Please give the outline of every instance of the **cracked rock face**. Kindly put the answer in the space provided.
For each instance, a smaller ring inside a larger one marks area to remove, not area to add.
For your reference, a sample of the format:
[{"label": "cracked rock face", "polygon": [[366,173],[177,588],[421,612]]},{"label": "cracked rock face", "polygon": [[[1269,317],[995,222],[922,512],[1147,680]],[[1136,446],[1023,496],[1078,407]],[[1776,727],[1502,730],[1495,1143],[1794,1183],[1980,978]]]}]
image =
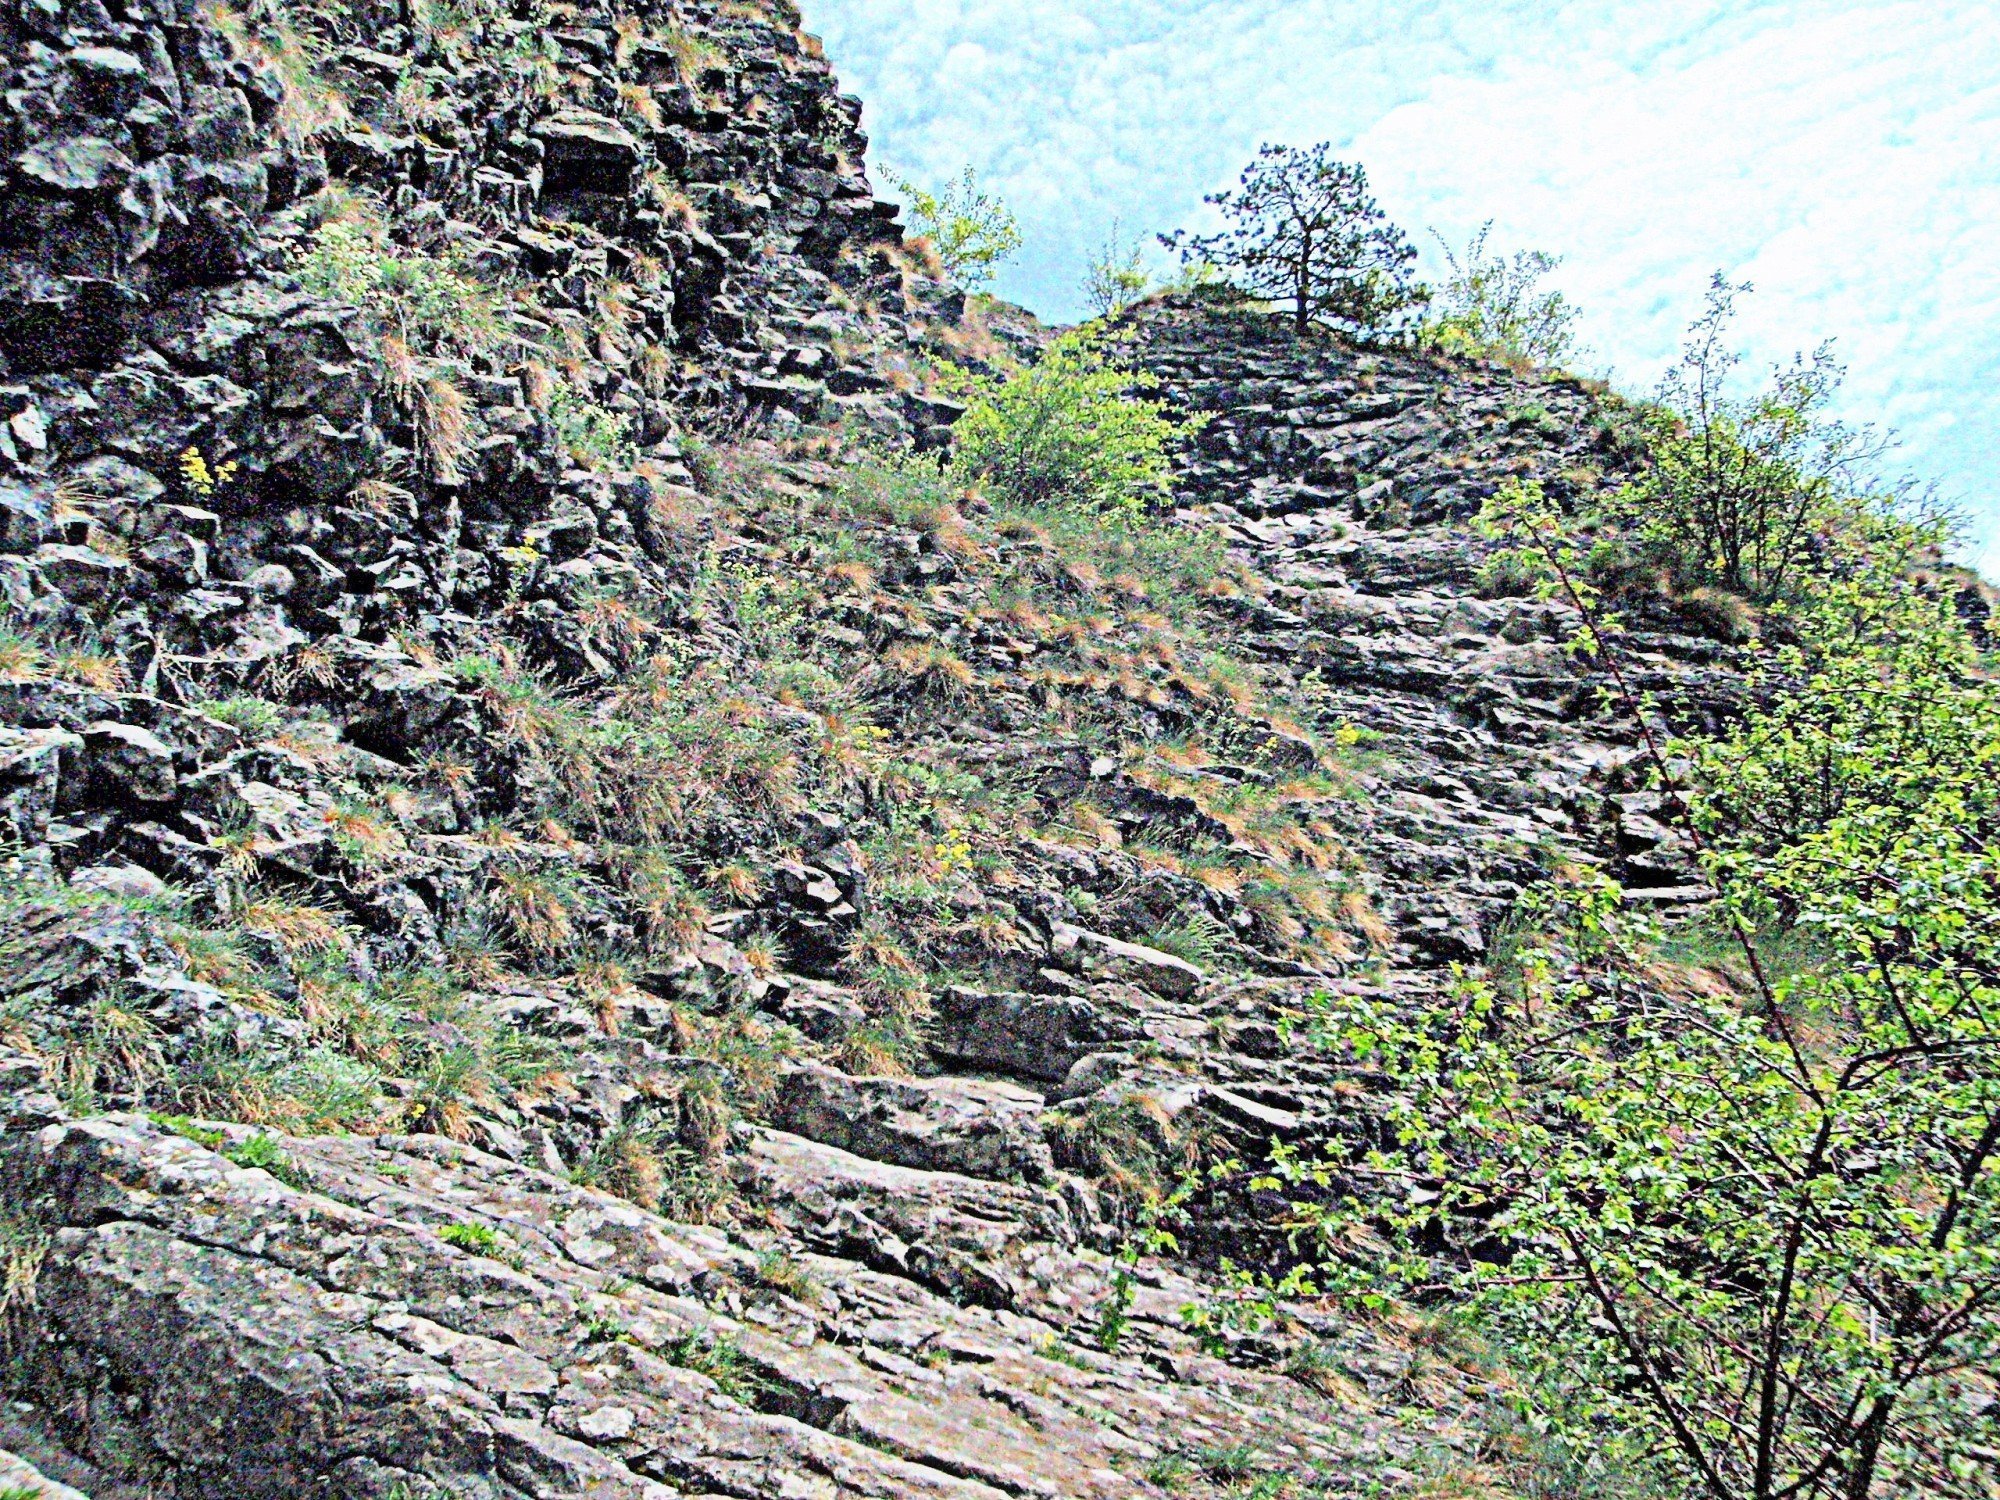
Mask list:
[{"label": "cracked rock face", "polygon": [[[1197,1289],[1166,1267],[1139,1267],[1130,1302],[1133,1336],[1114,1357],[1066,1333],[1109,1283],[1113,1263],[1051,1234],[1061,1212],[1022,1189],[872,1161],[777,1132],[763,1132],[744,1158],[779,1217],[794,1216],[827,1249],[774,1260],[769,1233],[674,1227],[621,1201],[433,1137],[290,1142],[281,1181],[135,1116],[68,1122],[50,1099],[18,1094],[0,1148],[6,1192],[54,1225],[30,1316],[34,1332],[10,1420],[34,1434],[51,1469],[102,1495],[157,1493],[275,1497],[307,1492],[376,1497],[402,1493],[659,1497],[667,1494],[932,1496],[1121,1495],[1142,1492],[1144,1464],[1203,1436],[1268,1446],[1360,1474],[1397,1463],[1400,1435],[1281,1376],[1212,1359],[1178,1328],[1177,1309]],[[1393,1367],[1388,1355],[1356,1346],[1354,1368]]]},{"label": "cracked rock face", "polygon": [[[371,1],[316,20],[312,89],[275,13],[154,0],[27,0],[7,13],[0,166],[0,912],[1,1483],[102,1500],[1059,1497],[1240,1493],[1247,1468],[1332,1499],[1484,1472],[1483,1376],[1425,1365],[1388,1322],[1309,1305],[1280,1330],[1248,1314],[1197,1337],[1186,1310],[1233,1306],[1215,1262],[1275,1250],[1284,1204],[1238,1182],[1186,1227],[1177,1260],[1136,1254],[1132,1198],[1140,1171],[1266,1161],[1273,1143],[1371,1142],[1393,1082],[1317,1053],[1299,1024],[1317,990],[1423,995],[1491,945],[1512,902],[1554,858],[1607,863],[1642,900],[1675,906],[1696,895],[1659,796],[1636,787],[1630,732],[1569,652],[1561,608],[1505,591],[1467,520],[1510,475],[1580,498],[1633,470],[1615,412],[1577,382],[1296,334],[1274,319],[1168,300],[1134,310],[1114,334],[1173,404],[1211,419],[1179,458],[1174,515],[1218,587],[1184,599],[981,508],[852,499],[855,447],[938,448],[964,408],[923,371],[1033,353],[1046,331],[938,282],[864,177],[860,111],[784,2],[473,6],[462,26]],[[345,204],[375,204],[395,252],[495,289],[524,341],[413,357],[406,328],[305,271]],[[1635,686],[1695,722],[1733,701],[1732,645],[1662,606],[1627,621]],[[540,754],[563,733],[603,744],[648,711],[657,780],[726,760],[701,810],[609,775],[569,827],[543,811],[604,766]],[[1017,797],[1021,824],[954,853],[959,827],[917,829],[919,883],[888,861],[909,830],[888,772]],[[890,1012],[858,949],[911,968],[896,913],[947,947],[912,1014]],[[453,1006],[339,1009],[390,975],[435,976],[470,952]],[[678,873],[608,832],[631,803],[692,834]],[[1308,946],[1266,877],[1282,870],[1341,941]],[[1278,787],[1293,845],[1263,837],[1239,808]],[[444,1087],[478,1039],[510,1068]],[[248,1097],[268,1128],[180,1117]],[[519,963],[489,962],[502,892]],[[1148,752],[1213,738],[1169,776]],[[195,915],[241,919],[225,945]],[[542,962],[562,938],[591,962]]]}]

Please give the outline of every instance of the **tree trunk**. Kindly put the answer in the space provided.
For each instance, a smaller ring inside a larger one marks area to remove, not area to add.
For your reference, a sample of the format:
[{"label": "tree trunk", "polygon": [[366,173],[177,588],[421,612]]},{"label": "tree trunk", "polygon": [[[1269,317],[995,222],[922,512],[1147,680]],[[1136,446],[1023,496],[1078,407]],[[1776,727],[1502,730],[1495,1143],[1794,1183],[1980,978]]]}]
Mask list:
[{"label": "tree trunk", "polygon": [[1311,235],[1307,233],[1294,275],[1295,293],[1295,330],[1302,335],[1307,331],[1310,323],[1312,265],[1314,248]]}]

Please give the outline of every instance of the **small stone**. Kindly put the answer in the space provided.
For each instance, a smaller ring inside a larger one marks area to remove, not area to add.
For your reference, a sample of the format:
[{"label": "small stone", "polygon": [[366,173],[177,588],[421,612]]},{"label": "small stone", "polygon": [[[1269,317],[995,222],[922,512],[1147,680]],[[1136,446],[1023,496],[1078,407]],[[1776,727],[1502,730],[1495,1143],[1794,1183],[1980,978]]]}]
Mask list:
[{"label": "small stone", "polygon": [[575,1429],[584,1437],[600,1441],[622,1439],[630,1435],[636,1426],[636,1415],[630,1408],[606,1405],[578,1416]]},{"label": "small stone", "polygon": [[136,865],[123,864],[86,867],[78,870],[70,877],[69,886],[74,890],[99,892],[123,900],[139,900],[166,895],[168,887],[158,876]]},{"label": "small stone", "polygon": [[266,563],[252,570],[243,580],[246,587],[269,598],[284,598],[292,592],[296,585],[296,577],[291,569],[280,564]]},{"label": "small stone", "polygon": [[24,177],[43,186],[64,193],[94,192],[130,174],[134,164],[108,140],[88,135],[64,138],[32,147],[15,158],[16,167]]},{"label": "small stone", "polygon": [[117,794],[139,801],[162,802],[173,800],[178,783],[172,750],[150,731],[135,725],[113,721],[98,721],[85,727],[83,737],[90,761],[93,780]]}]

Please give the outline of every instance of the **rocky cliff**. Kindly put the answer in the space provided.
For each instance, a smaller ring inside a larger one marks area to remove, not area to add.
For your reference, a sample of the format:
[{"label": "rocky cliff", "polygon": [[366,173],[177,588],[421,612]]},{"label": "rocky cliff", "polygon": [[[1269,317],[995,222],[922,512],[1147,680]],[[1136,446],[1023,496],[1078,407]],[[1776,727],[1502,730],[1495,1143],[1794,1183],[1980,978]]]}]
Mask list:
[{"label": "rocky cliff", "polygon": [[[1121,533],[955,494],[899,454],[940,444],[956,411],[935,377],[1039,336],[940,283],[862,176],[859,113],[784,3],[297,6],[26,0],[8,14],[0,307],[0,787],[9,885],[0,895],[0,1226],[9,1400],[0,1433],[30,1491],[122,1496],[912,1496],[1476,1492],[1516,1455],[1482,1373],[1419,1321],[1306,1310],[1281,1326],[1239,1315],[1217,1260],[1254,1244],[1272,1216],[1246,1179],[1273,1140],[1369,1130],[1384,1081],[1316,1057],[1295,1025],[1318,988],[1423,989],[1494,942],[1512,898],[1553,860],[1613,861],[1646,900],[1685,899],[1683,869],[1557,610],[1493,579],[1466,520],[1510,474],[1577,496],[1617,482],[1635,460],[1617,408],[1572,381],[1298,335],[1258,315],[1164,302],[1129,315],[1116,334],[1177,406],[1211,416],[1183,459],[1172,523]],[[1662,605],[1631,626],[1643,688],[1695,710],[1729,695],[1728,641]],[[1169,1256],[1145,1209],[1190,1168],[1206,1183]]]}]

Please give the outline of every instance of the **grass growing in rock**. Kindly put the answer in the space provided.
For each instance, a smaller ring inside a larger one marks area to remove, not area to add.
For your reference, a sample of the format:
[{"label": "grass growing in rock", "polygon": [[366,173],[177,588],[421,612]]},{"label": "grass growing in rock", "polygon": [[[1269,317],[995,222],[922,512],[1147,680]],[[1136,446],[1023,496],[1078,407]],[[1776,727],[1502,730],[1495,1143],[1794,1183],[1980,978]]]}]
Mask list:
[{"label": "grass growing in rock", "polygon": [[[137,924],[175,965],[228,998],[240,1020],[217,1031],[164,1029],[109,982],[83,1007],[52,1011],[34,994],[13,1001],[17,1033],[79,1108],[131,1103],[296,1132],[404,1128],[468,1139],[567,1113],[594,1043],[644,1022],[666,1049],[717,1068],[719,1119],[763,1109],[781,1057],[821,1052],[862,1073],[920,1069],[931,997],[944,982],[1016,984],[1037,964],[1034,907],[1055,889],[1096,927],[1214,964],[1348,954],[1365,938],[1365,906],[1317,805],[1338,790],[1336,754],[1266,706],[1254,670],[1230,656],[1228,599],[1258,589],[1211,537],[1128,512],[1109,523],[1072,506],[1003,504],[919,459],[830,464],[763,449],[723,451],[688,521],[713,540],[674,570],[679,594],[605,594],[568,617],[563,636],[513,613],[402,659],[451,704],[420,752],[392,765],[342,743],[337,667],[301,658],[245,672],[212,668],[187,687],[216,731],[305,760],[308,794],[283,817],[227,805],[197,876],[139,900],[19,883],[4,896],[20,927],[100,912]],[[577,1179],[691,1219],[727,1212],[727,1193],[679,1083],[661,1081],[658,1097],[590,1132],[558,1129]],[[801,819],[836,830],[866,886],[865,910],[843,925],[815,927],[780,899],[771,871],[805,857]],[[838,983],[859,998],[867,1018],[837,1042],[812,1044],[756,1010],[758,988],[782,965]],[[382,893],[441,868],[435,907],[381,959]],[[52,673],[68,646],[21,637],[17,670]],[[1107,1149],[1098,1171],[1148,1180],[1157,1169]],[[585,1045],[514,1018],[578,1016]],[[738,968],[690,959],[721,930]],[[1061,846],[1095,863],[1090,880],[1050,863]],[[994,754],[1011,739],[1036,747],[1027,757]]]}]

